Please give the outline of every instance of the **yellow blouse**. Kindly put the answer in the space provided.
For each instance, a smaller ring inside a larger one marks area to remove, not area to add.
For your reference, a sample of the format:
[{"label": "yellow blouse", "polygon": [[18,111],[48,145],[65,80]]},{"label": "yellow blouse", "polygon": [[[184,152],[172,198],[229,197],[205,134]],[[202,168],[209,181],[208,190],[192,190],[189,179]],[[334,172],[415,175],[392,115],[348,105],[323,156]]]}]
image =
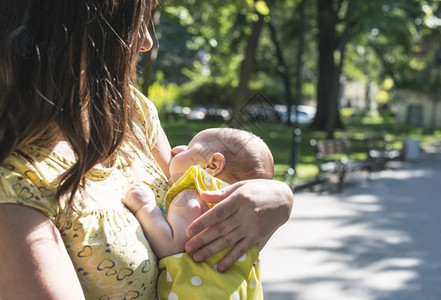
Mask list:
[{"label": "yellow blouse", "polygon": [[[147,182],[156,194],[158,204],[162,201],[167,189],[166,179],[151,153],[144,153],[137,144],[125,144],[124,147],[133,155],[129,161],[119,156],[112,168],[94,168],[88,173],[86,187],[83,192],[77,194],[75,198],[76,210],[66,213],[66,199],[61,199],[60,204],[56,202],[54,195],[57,188],[57,178],[71,166],[73,163],[50,149],[33,146],[24,147],[15,152],[0,164],[0,203],[14,203],[37,209],[51,220],[59,230],[73,263],[87,299],[154,299],[156,295],[156,281],[158,273],[157,260],[136,219],[122,204],[121,200],[130,185],[137,182]],[[135,90],[135,98],[139,112],[135,121],[138,130],[144,130],[147,139],[145,143],[151,148],[155,145],[159,126],[159,122],[156,109],[151,102]]]}]

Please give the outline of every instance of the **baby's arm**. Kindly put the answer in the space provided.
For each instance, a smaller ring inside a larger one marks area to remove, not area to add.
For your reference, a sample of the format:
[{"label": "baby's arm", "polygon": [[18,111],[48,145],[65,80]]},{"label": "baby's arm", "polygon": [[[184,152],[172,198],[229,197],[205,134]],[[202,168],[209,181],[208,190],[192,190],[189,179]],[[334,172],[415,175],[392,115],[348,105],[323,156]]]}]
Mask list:
[{"label": "baby's arm", "polygon": [[198,194],[197,190],[184,190],[176,196],[169,208],[167,216],[167,221],[163,216],[161,210],[157,207],[153,192],[146,185],[134,185],[129,190],[122,201],[137,218],[143,230],[146,237],[158,258],[161,258],[184,251],[184,245],[188,239],[186,233],[186,229],[190,223],[201,215],[204,210]]}]

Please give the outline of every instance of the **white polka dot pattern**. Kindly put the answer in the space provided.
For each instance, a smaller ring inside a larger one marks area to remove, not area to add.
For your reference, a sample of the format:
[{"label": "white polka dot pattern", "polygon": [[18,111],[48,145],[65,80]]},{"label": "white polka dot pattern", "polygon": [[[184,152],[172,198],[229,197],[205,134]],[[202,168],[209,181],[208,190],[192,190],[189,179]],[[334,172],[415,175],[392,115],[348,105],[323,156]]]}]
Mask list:
[{"label": "white polka dot pattern", "polygon": [[191,282],[193,286],[200,286],[202,283],[202,281],[201,277],[197,276],[193,276],[191,279]]},{"label": "white polka dot pattern", "polygon": [[237,260],[241,262],[242,262],[246,260],[247,258],[247,254],[245,253]]},{"label": "white polka dot pattern", "polygon": [[168,300],[179,300],[178,294],[177,296],[174,292],[170,292],[169,297],[168,295]]},{"label": "white polka dot pattern", "polygon": [[166,276],[167,281],[169,282],[173,282],[173,280],[170,273],[167,271]]},{"label": "white polka dot pattern", "polygon": [[210,175],[206,175],[204,178],[204,181],[205,185],[209,186],[207,187],[211,186],[212,177]]}]

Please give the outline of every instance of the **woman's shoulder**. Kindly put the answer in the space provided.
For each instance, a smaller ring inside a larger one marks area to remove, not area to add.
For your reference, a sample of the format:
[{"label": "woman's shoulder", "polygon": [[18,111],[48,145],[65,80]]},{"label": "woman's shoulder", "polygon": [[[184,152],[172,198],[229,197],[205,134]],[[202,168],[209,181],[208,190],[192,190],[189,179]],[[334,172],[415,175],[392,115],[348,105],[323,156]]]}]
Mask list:
[{"label": "woman's shoulder", "polygon": [[150,150],[155,145],[157,140],[160,126],[160,122],[157,109],[153,103],[144,95],[134,87],[132,89],[133,98],[135,102],[135,107],[136,111],[133,117],[135,126],[140,128],[143,132],[146,138],[146,142],[149,146]]},{"label": "woman's shoulder", "polygon": [[154,120],[159,122],[158,115],[158,111],[153,102],[146,97],[145,95],[140,92],[137,88],[133,87],[132,90],[133,97],[136,105],[137,115],[141,118],[143,122],[150,122]]},{"label": "woman's shoulder", "polygon": [[42,154],[27,148],[24,148],[9,155],[4,161],[0,163],[0,203],[13,203],[31,207],[39,210],[52,220],[58,216],[59,211],[59,207],[55,198],[55,194],[51,182],[56,173],[60,171],[50,167],[50,163],[47,162],[48,158],[44,158]]}]

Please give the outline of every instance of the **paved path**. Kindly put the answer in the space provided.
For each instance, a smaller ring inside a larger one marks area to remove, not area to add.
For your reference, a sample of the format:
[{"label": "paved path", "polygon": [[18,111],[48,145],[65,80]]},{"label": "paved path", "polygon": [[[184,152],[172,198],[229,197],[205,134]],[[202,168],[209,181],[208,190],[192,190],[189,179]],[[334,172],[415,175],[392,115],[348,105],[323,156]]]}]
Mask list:
[{"label": "paved path", "polygon": [[283,300],[287,299],[310,300],[437,300],[441,299],[441,148],[432,147],[422,154],[418,161],[406,163],[398,168],[386,170],[373,174],[371,182],[367,182],[358,178],[349,178],[351,185],[340,194],[301,192],[296,193],[293,212],[290,220],[278,230],[261,253],[262,261],[262,277],[266,300]]}]

